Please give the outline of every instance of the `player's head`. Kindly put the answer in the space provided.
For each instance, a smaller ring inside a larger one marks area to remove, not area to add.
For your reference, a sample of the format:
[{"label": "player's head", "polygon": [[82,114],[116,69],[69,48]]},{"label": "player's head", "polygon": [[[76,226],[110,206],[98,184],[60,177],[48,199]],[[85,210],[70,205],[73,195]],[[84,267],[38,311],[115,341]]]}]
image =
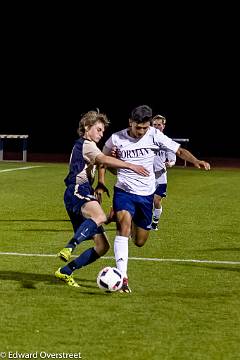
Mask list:
[{"label": "player's head", "polygon": [[142,105],[137,107],[132,110],[130,119],[129,120],[130,131],[130,135],[137,138],[140,138],[145,135],[151,124],[152,116],[152,109],[148,106],[146,105]]},{"label": "player's head", "polygon": [[162,133],[164,129],[166,124],[166,118],[164,116],[157,114],[159,115],[155,115],[152,119],[152,126],[158,129],[159,129]]},{"label": "player's head", "polygon": [[109,121],[106,115],[99,112],[98,108],[97,111],[90,111],[84,114],[81,118],[79,122],[78,134],[85,137],[86,138],[95,142],[99,142],[103,135],[105,128],[109,125]]}]

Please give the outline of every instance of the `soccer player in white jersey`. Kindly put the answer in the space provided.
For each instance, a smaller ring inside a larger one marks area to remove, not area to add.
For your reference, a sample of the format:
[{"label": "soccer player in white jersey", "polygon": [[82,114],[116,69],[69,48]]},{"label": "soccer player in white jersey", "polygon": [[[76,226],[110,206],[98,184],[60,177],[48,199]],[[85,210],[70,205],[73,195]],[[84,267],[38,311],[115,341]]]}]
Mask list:
[{"label": "soccer player in white jersey", "polygon": [[[153,201],[155,189],[155,176],[153,167],[155,152],[164,147],[174,152],[181,158],[191,163],[198,168],[202,167],[206,170],[210,169],[209,163],[198,159],[187,150],[182,148],[179,143],[172,140],[157,129],[151,127],[152,115],[152,109],[146,105],[142,105],[132,110],[129,122],[129,127],[112,135],[107,141],[103,149],[103,153],[110,156],[113,148],[116,148],[117,157],[123,161],[127,161],[133,164],[141,164],[148,170],[150,175],[147,177],[137,174],[132,173],[126,169],[118,169],[117,174],[117,181],[114,188],[113,205],[117,221],[117,234],[114,241],[114,249],[116,264],[117,268],[122,272],[124,279],[123,286],[120,292],[131,293],[128,283],[127,267],[128,261],[128,241],[130,234],[136,246],[141,247],[144,245],[149,235],[149,230],[151,229]],[[105,167],[99,167],[99,182],[104,183],[104,179]],[[96,193],[101,193],[102,189],[96,189]]]},{"label": "soccer player in white jersey", "polygon": [[[162,149],[158,150],[154,159],[154,169],[156,181],[156,189],[154,195],[153,219],[152,221],[151,230],[158,230],[158,225],[162,212],[162,199],[167,196],[167,168],[175,165],[176,159],[176,155],[174,152],[167,150]],[[166,125],[166,118],[161,115],[155,115],[152,120],[152,126],[157,129],[158,128],[162,133]]]},{"label": "soccer player in white jersey", "polygon": [[81,242],[91,239],[95,241],[95,246],[86,250],[79,256],[55,272],[55,276],[69,285],[75,287],[80,287],[74,279],[72,275],[74,271],[90,264],[106,253],[110,247],[102,225],[106,220],[106,216],[96,198],[92,186],[94,178],[94,173],[96,165],[102,164],[116,168],[123,167],[129,170],[129,174],[135,172],[143,176],[148,176],[148,171],[141,165],[130,163],[111,157],[104,155],[96,145],[102,137],[105,129],[109,122],[105,114],[94,111],[89,111],[80,119],[79,126],[79,133],[80,137],[75,143],[72,152],[69,165],[69,172],[65,180],[66,189],[64,195],[64,201],[66,209],[73,226],[74,234],[72,238],[62,250],[58,254],[59,258],[65,262],[69,261],[73,252]]}]

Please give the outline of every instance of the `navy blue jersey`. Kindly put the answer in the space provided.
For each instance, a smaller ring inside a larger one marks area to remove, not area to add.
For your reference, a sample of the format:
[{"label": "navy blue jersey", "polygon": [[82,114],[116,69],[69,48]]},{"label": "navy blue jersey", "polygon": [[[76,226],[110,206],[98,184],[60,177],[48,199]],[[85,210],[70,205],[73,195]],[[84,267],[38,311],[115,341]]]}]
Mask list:
[{"label": "navy blue jersey", "polygon": [[69,166],[69,172],[67,176],[64,181],[65,181],[66,186],[73,185],[79,185],[87,183],[92,184],[94,180],[94,176],[96,167],[94,163],[97,155],[101,154],[101,151],[97,147],[95,142],[86,139],[81,136],[75,143],[71,154]]},{"label": "navy blue jersey", "polygon": [[101,151],[97,147],[95,142],[86,139],[81,136],[75,143],[71,154],[69,166],[69,172],[67,176],[64,181],[67,187],[64,196],[64,200],[65,206],[69,214],[81,214],[81,209],[83,205],[87,202],[92,200],[96,201],[96,198],[93,196],[94,192],[92,186],[91,186],[94,180],[94,173],[96,167],[94,163],[97,155],[101,154]]}]

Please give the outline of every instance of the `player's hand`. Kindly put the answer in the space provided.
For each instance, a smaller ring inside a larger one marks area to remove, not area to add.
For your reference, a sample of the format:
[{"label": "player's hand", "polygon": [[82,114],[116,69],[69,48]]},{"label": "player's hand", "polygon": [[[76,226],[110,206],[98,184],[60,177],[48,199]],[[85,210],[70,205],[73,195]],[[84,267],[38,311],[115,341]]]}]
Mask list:
[{"label": "player's hand", "polygon": [[194,163],[194,166],[200,169],[201,168],[203,167],[205,170],[210,170],[210,168],[211,168],[209,163],[201,160],[198,160],[198,161]]},{"label": "player's hand", "polygon": [[149,171],[146,169],[141,165],[137,165],[131,164],[131,170],[132,170],[138,174],[142,175],[143,176],[149,176]]},{"label": "player's hand", "polygon": [[170,168],[175,165],[175,161],[171,160],[169,160],[165,162],[166,167]]},{"label": "player's hand", "polygon": [[113,146],[111,150],[111,156],[117,158],[117,147],[115,146]]},{"label": "player's hand", "polygon": [[94,193],[96,197],[100,204],[102,203],[102,195],[105,191],[107,195],[109,198],[110,196],[109,191],[106,186],[102,183],[99,182],[96,187]]}]

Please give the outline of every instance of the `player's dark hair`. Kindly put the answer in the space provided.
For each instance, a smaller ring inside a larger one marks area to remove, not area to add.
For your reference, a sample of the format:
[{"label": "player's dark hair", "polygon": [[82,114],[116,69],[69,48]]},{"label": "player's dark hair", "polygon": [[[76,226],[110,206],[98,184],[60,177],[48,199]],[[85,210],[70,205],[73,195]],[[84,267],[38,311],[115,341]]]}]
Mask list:
[{"label": "player's dark hair", "polygon": [[131,120],[138,123],[142,123],[147,122],[152,120],[152,109],[147,105],[142,105],[133,109],[131,113]]}]

